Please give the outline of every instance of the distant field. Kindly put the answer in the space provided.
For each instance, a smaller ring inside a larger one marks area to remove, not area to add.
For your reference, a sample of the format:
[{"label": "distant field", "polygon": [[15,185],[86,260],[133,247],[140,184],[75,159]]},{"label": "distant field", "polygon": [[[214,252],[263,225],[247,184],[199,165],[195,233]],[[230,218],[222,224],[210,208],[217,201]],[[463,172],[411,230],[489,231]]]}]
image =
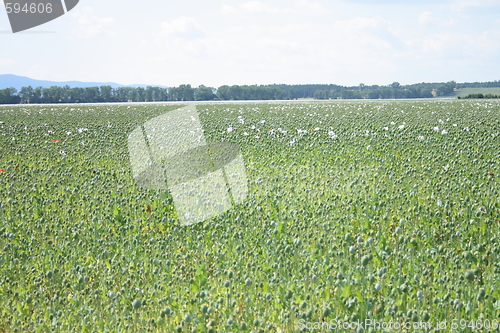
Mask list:
[{"label": "distant field", "polygon": [[485,94],[489,94],[500,95],[500,87],[497,87],[493,88],[466,88],[460,89],[451,96],[456,97],[464,97],[470,94],[478,94],[480,93]]}]

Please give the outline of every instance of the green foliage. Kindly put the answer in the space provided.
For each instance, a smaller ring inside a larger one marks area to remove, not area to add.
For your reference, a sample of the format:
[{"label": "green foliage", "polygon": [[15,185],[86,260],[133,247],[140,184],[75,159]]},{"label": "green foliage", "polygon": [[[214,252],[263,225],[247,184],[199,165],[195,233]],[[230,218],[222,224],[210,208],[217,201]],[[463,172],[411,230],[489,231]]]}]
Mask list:
[{"label": "green foliage", "polygon": [[[82,88],[78,87],[72,88],[65,86],[61,87],[55,86],[48,88],[37,87],[33,88],[29,86],[21,89],[17,95],[19,99],[16,103],[9,103],[14,104],[20,103],[27,104],[58,103],[92,103],[115,102],[124,102],[131,101],[135,102],[156,101],[168,101],[168,96],[167,89],[158,87],[135,88],[127,87],[112,88],[111,86],[92,87]],[[0,104],[4,104],[0,99]]]},{"label": "green foliage", "polygon": [[457,88],[461,89],[464,88],[496,88],[500,87],[500,80],[495,80],[497,81],[481,82],[469,82],[461,83],[457,84]]},{"label": "green foliage", "polygon": [[19,96],[16,95],[17,91],[16,89],[12,88],[5,88],[7,89],[0,90],[0,104],[17,104],[21,101],[20,100]]},{"label": "green foliage", "polygon": [[496,99],[500,98],[500,95],[488,94],[476,93],[478,94],[470,94],[466,96],[462,97],[459,96],[458,99],[484,99],[482,98],[491,99]]},{"label": "green foliage", "polygon": [[[434,97],[433,92],[438,96],[443,96],[449,94],[449,89],[443,89],[443,87],[450,87],[453,83],[441,84],[424,83],[402,86],[397,81],[388,86],[377,86],[379,85],[368,86],[361,84],[357,87],[344,87],[331,85],[331,87],[319,86],[314,90],[313,94],[308,94],[304,97],[314,97],[314,99],[375,99],[430,98]],[[301,91],[300,87],[293,86],[295,90]]]},{"label": "green foliage", "polygon": [[[136,188],[129,165],[127,134],[147,120],[174,109],[176,105],[0,106],[0,249],[0,331],[13,332],[194,332],[298,332],[298,321],[346,320],[413,321],[421,318],[426,321],[496,319],[500,316],[499,271],[500,147],[500,103],[496,101],[367,101],[197,104],[208,142],[235,142],[241,147],[247,169],[249,196],[244,203],[211,220],[182,228],[178,226],[169,192]],[[462,332],[478,332],[469,326]]]},{"label": "green foliage", "polygon": [[403,86],[397,82],[384,86],[373,85],[369,86],[362,84],[356,87],[348,87],[330,84],[326,85],[311,84],[307,85],[287,85],[283,84],[261,85],[222,85],[218,89],[201,85],[195,88],[188,84],[183,84],[177,87],[163,88],[149,86],[145,88],[140,87],[136,88],[126,87],[113,88],[109,86],[78,88],[63,87],[53,86],[49,88],[38,87],[34,89],[30,86],[22,88],[19,93],[13,88],[0,90],[0,104],[85,103],[128,102],[182,101],[239,100],[279,100],[303,98],[326,99],[374,99],[429,98],[436,96],[448,96],[452,94],[457,84],[453,81],[445,83],[423,83]]},{"label": "green foliage", "polygon": [[241,86],[236,85],[230,86],[224,85],[219,87],[217,91],[217,95],[220,100],[281,100],[286,98],[286,94],[284,89],[275,85],[269,86],[256,86],[258,85],[246,86],[247,85]]}]

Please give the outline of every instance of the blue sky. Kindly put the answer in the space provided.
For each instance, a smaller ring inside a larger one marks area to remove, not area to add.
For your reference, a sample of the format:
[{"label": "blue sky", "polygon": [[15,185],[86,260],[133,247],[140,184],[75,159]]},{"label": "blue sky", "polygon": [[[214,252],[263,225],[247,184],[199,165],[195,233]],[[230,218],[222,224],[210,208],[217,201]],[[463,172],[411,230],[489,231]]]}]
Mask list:
[{"label": "blue sky", "polygon": [[123,84],[152,84],[171,86],[187,83],[197,86],[203,84],[216,87],[224,84],[331,83],[344,85],[373,84],[385,85],[397,81],[403,84],[455,80],[459,82],[500,80],[500,0],[372,0],[273,0],[236,0],[134,1],[128,0],[114,1],[80,0],[79,4],[69,13],[51,22],[22,33],[12,34],[6,12],[0,8],[0,74],[16,74],[46,80],[112,81]]}]

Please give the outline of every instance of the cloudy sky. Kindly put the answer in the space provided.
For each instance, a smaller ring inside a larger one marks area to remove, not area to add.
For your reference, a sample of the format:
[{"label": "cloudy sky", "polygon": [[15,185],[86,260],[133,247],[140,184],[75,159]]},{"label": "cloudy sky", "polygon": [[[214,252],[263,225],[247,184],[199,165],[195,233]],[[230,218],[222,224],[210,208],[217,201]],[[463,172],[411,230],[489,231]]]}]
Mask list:
[{"label": "cloudy sky", "polygon": [[185,83],[218,87],[223,84],[332,83],[344,85],[373,84],[385,85],[397,81],[403,84],[454,80],[458,82],[500,80],[500,0],[238,0],[195,0],[173,1],[168,0],[116,1],[80,0],[79,4],[69,13],[51,22],[24,32],[12,34],[6,12],[0,7],[0,74],[14,74],[39,79],[59,81],[74,80],[174,86]]}]

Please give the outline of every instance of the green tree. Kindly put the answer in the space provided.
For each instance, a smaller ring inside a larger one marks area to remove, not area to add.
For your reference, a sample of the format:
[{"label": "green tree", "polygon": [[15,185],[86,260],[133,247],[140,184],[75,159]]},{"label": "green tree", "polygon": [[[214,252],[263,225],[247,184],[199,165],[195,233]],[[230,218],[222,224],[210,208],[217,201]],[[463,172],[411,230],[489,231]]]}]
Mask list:
[{"label": "green tree", "polygon": [[99,102],[100,93],[98,87],[88,87],[86,88],[85,89],[85,101],[83,102],[90,103],[94,103]]},{"label": "green tree", "polygon": [[138,101],[138,97],[137,90],[131,87],[128,93],[128,101],[136,102]]},{"label": "green tree", "polygon": [[229,100],[230,98],[230,90],[228,85],[223,85],[218,88],[216,93],[218,98],[221,100]]},{"label": "green tree", "polygon": [[212,100],[215,99],[216,95],[214,93],[214,88],[203,86],[205,85],[201,85],[197,88],[196,88],[194,93],[195,95],[195,100],[204,101]]},{"label": "green tree", "polygon": [[237,85],[232,85],[234,86],[229,87],[230,100],[242,100],[243,98],[243,94],[242,89],[241,87]]},{"label": "green tree", "polygon": [[6,88],[2,90],[0,90],[0,104],[19,104],[20,102],[20,98],[17,94],[16,95],[17,91],[16,89],[11,87],[12,88]]},{"label": "green tree", "polygon": [[146,98],[145,89],[141,87],[137,87],[139,88],[136,88],[137,96],[137,102],[142,102],[146,101]]},{"label": "green tree", "polygon": [[147,86],[145,92],[145,100],[148,101],[155,101],[154,94],[154,87],[150,86]]},{"label": "green tree", "polygon": [[42,97],[42,87],[37,87],[33,89],[32,103],[41,103],[43,102]]},{"label": "green tree", "polygon": [[391,85],[392,89],[399,89],[401,86],[399,82],[393,82]]},{"label": "green tree", "polygon": [[131,93],[132,88],[128,87],[120,87],[115,90],[115,95],[116,101],[121,102],[127,102]]},{"label": "green tree", "polygon": [[74,88],[70,89],[69,95],[70,102],[75,103],[85,103],[86,101],[86,97],[85,88],[77,87],[78,88]]},{"label": "green tree", "polygon": [[30,86],[25,87],[23,86],[19,92],[19,96],[21,101],[21,103],[26,103],[28,104],[33,102],[34,96],[34,92],[32,87]]},{"label": "green tree", "polygon": [[177,89],[177,100],[184,101],[190,101],[194,100],[194,90],[191,86],[190,84],[181,84]]},{"label": "green tree", "polygon": [[105,102],[112,102],[113,100],[113,89],[111,86],[107,85],[105,86],[101,86],[100,89],[100,101]]}]

